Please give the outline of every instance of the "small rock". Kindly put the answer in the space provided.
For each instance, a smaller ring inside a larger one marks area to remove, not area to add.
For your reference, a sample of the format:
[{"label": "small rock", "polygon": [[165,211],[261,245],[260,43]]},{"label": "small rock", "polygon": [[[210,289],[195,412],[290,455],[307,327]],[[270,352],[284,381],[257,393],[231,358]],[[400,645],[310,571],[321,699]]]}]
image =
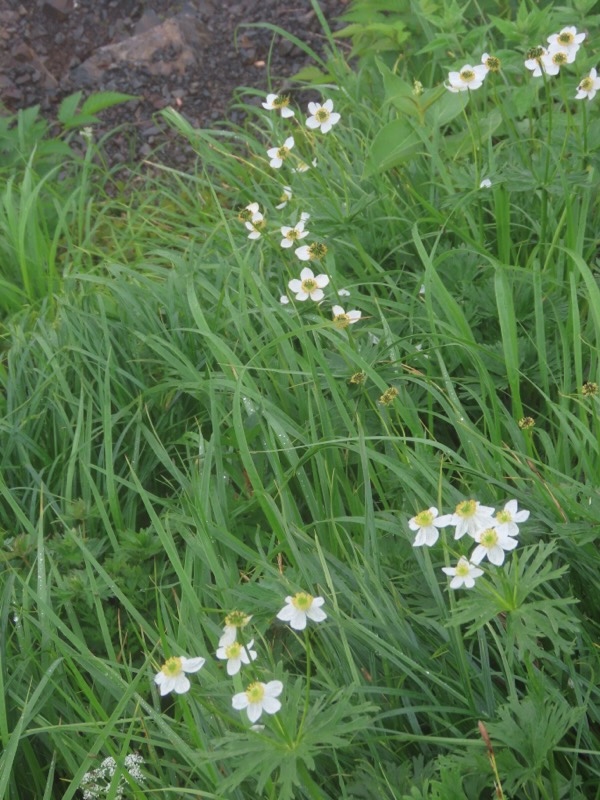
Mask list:
[{"label": "small rock", "polygon": [[72,0],[44,0],[43,10],[58,18],[66,18],[72,9]]}]

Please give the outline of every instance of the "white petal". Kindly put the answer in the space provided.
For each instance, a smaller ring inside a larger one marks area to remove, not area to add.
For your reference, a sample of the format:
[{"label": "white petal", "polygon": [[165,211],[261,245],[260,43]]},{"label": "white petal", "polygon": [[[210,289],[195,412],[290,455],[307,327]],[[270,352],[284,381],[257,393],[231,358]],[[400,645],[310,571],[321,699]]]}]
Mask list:
[{"label": "white petal", "polygon": [[176,679],[173,687],[173,691],[177,694],[181,694],[185,693],[190,689],[191,685],[189,679],[184,675],[179,675]]},{"label": "white petal", "polygon": [[249,720],[253,723],[257,721],[260,717],[262,713],[264,700],[260,703],[249,703],[247,706],[247,713]]},{"label": "white petal", "polygon": [[288,286],[289,290],[293,293],[297,293],[302,291],[302,281],[298,279],[293,279],[289,281]]},{"label": "white petal", "polygon": [[248,707],[249,703],[246,692],[241,692],[233,696],[232,701],[232,705],[234,709],[238,710],[242,710]]},{"label": "white petal", "polygon": [[281,707],[281,703],[277,698],[265,696],[262,702],[262,710],[268,714],[274,714],[278,712]]},{"label": "white petal", "polygon": [[309,117],[306,121],[306,126],[310,128],[310,129],[314,129],[319,128],[320,124],[318,120],[314,117]]},{"label": "white petal", "polygon": [[332,312],[334,316],[337,316],[342,315],[345,313],[343,308],[342,307],[338,305],[334,305],[332,308]]},{"label": "white petal", "polygon": [[321,289],[317,288],[317,289],[313,290],[310,294],[311,299],[315,302],[320,302],[324,297],[324,293]]},{"label": "white petal", "polygon": [[323,103],[323,108],[330,112],[333,110],[333,100],[329,99]]},{"label": "white petal", "polygon": [[[311,268],[307,267],[305,267],[301,270],[300,277],[302,281],[309,279],[313,279],[314,278],[314,274]],[[317,282],[318,284],[318,279]]]}]

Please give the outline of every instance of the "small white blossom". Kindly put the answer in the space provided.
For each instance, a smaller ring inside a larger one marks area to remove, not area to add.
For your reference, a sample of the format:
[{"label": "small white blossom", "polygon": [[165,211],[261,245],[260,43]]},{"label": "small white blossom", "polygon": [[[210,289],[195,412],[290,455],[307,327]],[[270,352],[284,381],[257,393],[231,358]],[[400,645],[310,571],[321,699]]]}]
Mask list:
[{"label": "small white blossom", "polygon": [[481,506],[479,502],[474,500],[466,500],[461,502],[456,506],[455,511],[450,517],[449,525],[455,526],[455,531],[454,538],[458,541],[466,532],[474,539],[477,533],[486,528],[491,528],[496,524],[493,518],[494,508],[492,507]]},{"label": "small white blossom", "polygon": [[526,68],[532,71],[532,77],[541,77],[545,68],[545,64],[542,59],[548,55],[547,49],[541,46],[538,46],[529,51],[528,57],[525,61],[524,64]]},{"label": "small white blossom", "polygon": [[231,644],[237,640],[237,631],[247,625],[253,616],[240,611],[236,610],[231,612],[226,616],[222,634],[218,644],[220,648]]},{"label": "small white blossom", "polygon": [[295,250],[295,254],[301,261],[309,261],[322,259],[327,254],[327,247],[321,243],[314,242],[310,245],[305,245]]},{"label": "small white blossom", "polygon": [[530,511],[523,509],[518,511],[518,504],[516,500],[510,500],[505,504],[504,509],[497,512],[494,518],[496,530],[502,535],[515,537],[519,532],[518,524],[526,521],[530,515]]},{"label": "small white blossom", "polygon": [[300,216],[300,220],[303,222],[307,222],[310,218],[310,213],[306,212],[301,212]]},{"label": "small white blossom", "polygon": [[517,547],[518,541],[506,534],[502,534],[497,528],[487,528],[478,532],[474,537],[478,544],[471,556],[471,562],[477,565],[486,557],[493,564],[499,566],[504,562],[505,556],[505,551],[509,551]]},{"label": "small white blossom", "polygon": [[354,324],[361,319],[362,313],[360,310],[351,310],[346,313],[340,305],[335,305],[332,307],[333,319],[334,324],[339,328],[345,328],[352,324]]},{"label": "small white blossom", "polygon": [[445,567],[441,570],[449,576],[453,576],[450,585],[450,589],[457,589],[464,585],[467,588],[473,588],[475,583],[475,579],[483,574],[483,570],[472,564],[465,557],[461,557],[457,563],[456,567]]},{"label": "small white blossom", "polygon": [[558,49],[562,49],[568,53],[569,59],[567,63],[573,63],[581,44],[586,37],[586,33],[577,33],[576,27],[572,26],[566,26],[558,33],[550,35],[547,40],[550,46],[550,49],[554,47]]},{"label": "small white blossom", "polygon": [[488,71],[493,72],[497,72],[501,69],[501,64],[500,59],[487,53],[484,53],[481,59],[481,63],[486,67]]},{"label": "small white blossom", "polygon": [[492,182],[489,178],[485,178],[481,180],[479,187],[480,189],[484,189],[491,188],[492,184]]},{"label": "small white blossom", "polygon": [[255,682],[249,685],[246,690],[233,696],[232,701],[233,709],[240,710],[246,709],[248,717],[251,723],[256,723],[263,713],[274,714],[280,710],[281,706],[281,702],[276,698],[283,692],[283,685],[281,681],[275,680],[267,683]]},{"label": "small white blossom", "polygon": [[324,295],[323,289],[329,284],[329,276],[322,274],[315,276],[313,272],[309,267],[304,267],[300,274],[300,279],[293,279],[289,281],[288,286],[289,290],[295,294],[296,301],[304,301],[309,298],[314,301],[317,302],[323,299]]},{"label": "small white blossom", "polygon": [[304,229],[304,222],[302,219],[294,226],[282,226],[280,230],[283,237],[280,244],[282,248],[290,248],[299,240],[305,237],[310,233]]},{"label": "small white blossom", "polygon": [[593,99],[596,94],[600,89],[600,78],[598,77],[596,68],[592,68],[588,76],[584,77],[578,86],[578,90],[575,99],[581,100],[585,98],[589,101]]},{"label": "small white blossom", "polygon": [[438,516],[438,509],[432,506],[428,509],[420,512],[408,521],[409,529],[418,532],[412,545],[416,547],[424,545],[433,546],[437,541],[439,537],[439,529],[447,526],[452,523],[452,515],[448,515]]},{"label": "small white blossom", "polygon": [[260,211],[260,207],[258,202],[252,202],[245,207],[246,211],[250,212],[250,222],[259,222],[264,219],[263,215]]},{"label": "small white blossom", "polygon": [[293,117],[295,113],[289,106],[290,98],[285,95],[268,94],[265,102],[262,103],[262,107],[268,110],[279,110],[282,118],[289,118]]},{"label": "small white blossom", "polygon": [[284,208],[292,197],[292,192],[291,187],[287,186],[283,186],[283,192],[280,198],[281,202],[274,207],[278,210],[280,210]]},{"label": "small white blossom", "polygon": [[177,694],[183,694],[190,690],[190,682],[185,673],[194,673],[200,670],[205,664],[205,659],[201,657],[189,658],[183,657],[171,657],[164,663],[160,670],[155,676],[154,681],[159,688],[160,695],[163,696],[173,691]]},{"label": "small white blossom", "polygon": [[[292,172],[297,173],[302,173],[308,171],[312,166],[300,160],[296,168],[292,168]],[[311,163],[313,168],[317,166],[317,160],[318,159],[314,158]]]},{"label": "small white blossom", "polygon": [[308,103],[309,116],[306,121],[306,126],[311,129],[320,129],[321,133],[325,134],[329,132],[334,124],[337,124],[341,118],[339,113],[333,111],[333,101],[328,98],[322,105],[312,102]]},{"label": "small white blossom", "polygon": [[267,154],[270,159],[270,167],[277,169],[281,167],[284,160],[289,156],[290,150],[295,146],[294,138],[289,136],[281,147],[274,147],[267,150]]},{"label": "small white blossom", "polygon": [[560,68],[569,62],[569,55],[567,51],[562,49],[551,47],[546,54],[541,57],[542,67],[544,71],[547,75],[553,76],[559,74]]},{"label": "small white blossom", "polygon": [[483,64],[472,66],[467,64],[459,71],[450,71],[446,88],[450,91],[455,93],[470,90],[475,90],[481,87],[489,69]]},{"label": "small white blossom", "polygon": [[286,295],[281,295],[280,298],[279,302],[283,305],[286,305],[290,303],[290,300],[288,296]]},{"label": "small white blossom", "polygon": [[339,297],[349,297],[351,293],[350,292],[350,291],[344,288],[341,288],[337,293]]},{"label": "small white blossom", "polygon": [[255,641],[251,639],[246,646],[241,643],[236,641],[226,646],[219,647],[216,652],[216,658],[223,660],[227,660],[226,670],[228,675],[232,676],[237,674],[241,668],[242,664],[249,664],[257,658],[257,653],[251,649]]},{"label": "small white blossom", "polygon": [[[251,232],[247,235],[249,239],[254,240],[260,238],[262,234],[263,220],[262,215],[259,215],[251,221],[245,221],[245,228]],[[257,217],[260,216],[260,219]]]},{"label": "small white blossom", "polygon": [[294,630],[304,630],[309,619],[315,622],[320,622],[326,619],[327,615],[321,608],[325,601],[323,597],[315,597],[303,591],[292,596],[287,596],[285,599],[286,604],[277,615],[278,619],[289,623]]}]

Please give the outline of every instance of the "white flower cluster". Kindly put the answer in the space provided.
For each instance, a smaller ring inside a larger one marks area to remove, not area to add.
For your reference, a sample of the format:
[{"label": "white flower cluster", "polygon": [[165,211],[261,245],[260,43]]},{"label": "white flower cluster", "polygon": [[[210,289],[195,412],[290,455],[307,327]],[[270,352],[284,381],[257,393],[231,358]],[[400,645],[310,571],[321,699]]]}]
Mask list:
[{"label": "white flower cluster", "polygon": [[[244,665],[250,665],[257,657],[257,652],[253,650],[254,638],[246,642],[238,640],[238,634],[250,621],[252,617],[240,611],[233,611],[227,615],[216,653],[217,659],[226,661],[226,671],[229,676],[236,676]],[[277,699],[283,690],[283,683],[277,679],[269,682],[254,681],[242,692],[235,694],[232,699],[232,707],[237,710],[246,710],[250,723],[256,723],[263,713],[274,714],[281,708],[281,702]],[[172,691],[178,694],[186,693],[190,688],[190,681],[185,674],[199,671],[204,665],[206,660],[202,657],[190,658],[181,656],[168,658],[154,678],[162,697]],[[317,623],[325,620],[328,616],[322,608],[325,602],[323,597],[315,597],[305,592],[300,592],[294,595],[285,597],[285,606],[277,613],[277,619],[288,622],[291,628],[301,631],[306,628],[308,619]]]},{"label": "white flower cluster", "polygon": [[526,521],[531,513],[527,510],[519,510],[517,500],[509,500],[501,510],[496,513],[493,507],[483,506],[477,501],[472,499],[460,502],[456,507],[454,513],[439,516],[437,508],[433,507],[420,512],[408,521],[409,528],[417,533],[412,546],[432,546],[438,541],[440,529],[450,526],[455,528],[454,539],[459,540],[467,533],[477,544],[469,558],[461,557],[455,567],[444,567],[443,571],[452,578],[449,588],[473,588],[475,579],[484,573],[478,566],[486,557],[490,563],[498,566],[504,563],[505,552],[513,550],[518,544],[516,537],[519,533],[519,524]]},{"label": "white flower cluster", "polygon": [[[578,33],[575,26],[567,26],[547,38],[547,46],[537,46],[530,50],[524,63],[526,68],[531,71],[533,77],[540,77],[544,75],[553,76],[558,74],[562,66],[574,63],[578,50],[586,37],[586,33]],[[450,91],[456,93],[480,88],[489,72],[494,72],[500,70],[500,60],[484,52],[480,64],[475,66],[467,64],[459,71],[450,71],[445,86]],[[600,88],[600,79],[595,68],[579,82],[575,99],[592,99]]]},{"label": "white flower cluster", "polygon": [[[279,228],[281,236],[280,247],[286,250],[294,249],[294,254],[301,262],[321,261],[327,253],[327,246],[319,242],[300,244],[310,233],[306,226],[311,214],[303,211],[298,220]],[[325,297],[324,289],[330,284],[330,276],[325,273],[316,274],[308,265],[301,270],[299,277],[288,280],[288,289],[298,303],[310,300],[319,304]],[[332,99],[327,99],[321,104],[313,102],[308,104],[309,115],[305,121],[306,128],[326,134],[340,121],[341,115],[333,110],[334,105]],[[265,217],[257,202],[252,202],[241,212],[240,217],[248,231],[248,239],[255,240],[261,238],[265,224]],[[296,142],[293,136],[288,136],[282,145],[266,149],[270,167],[279,170],[290,157]],[[283,119],[295,118],[295,111],[289,107],[290,99],[287,95],[268,94],[266,100],[262,105],[267,111],[279,111]],[[356,309],[346,311],[342,306],[335,304],[332,308],[333,324],[340,330],[356,323],[362,318],[362,312]],[[291,186],[284,184],[280,202],[274,207],[278,210],[285,208],[292,199],[293,193]],[[299,161],[292,172],[298,173],[307,171],[310,167],[305,162]],[[280,303],[287,306],[290,302],[290,297],[285,294],[280,296]],[[350,295],[348,290],[343,289],[338,292],[339,297]],[[317,162],[315,158],[312,163],[314,168]]]},{"label": "white flower cluster", "polygon": [[[80,784],[84,800],[97,800],[108,795],[113,778],[117,770],[115,758],[109,757],[104,759],[98,768],[84,774]],[[124,762],[124,768],[132,779],[139,785],[145,780],[141,770],[144,760],[142,756],[136,753],[126,755]],[[123,800],[125,785],[125,778],[121,776],[117,787],[113,796],[118,800]]]}]

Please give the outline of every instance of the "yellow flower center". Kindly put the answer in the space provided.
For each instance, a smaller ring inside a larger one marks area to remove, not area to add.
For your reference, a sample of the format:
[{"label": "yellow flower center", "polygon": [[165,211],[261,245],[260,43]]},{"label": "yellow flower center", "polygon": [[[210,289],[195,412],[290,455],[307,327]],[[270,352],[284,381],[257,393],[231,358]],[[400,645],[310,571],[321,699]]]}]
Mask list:
[{"label": "yellow flower center", "polygon": [[292,241],[298,239],[299,233],[295,228],[293,228],[286,234],[285,238]]},{"label": "yellow flower center", "polygon": [[553,54],[552,60],[554,64],[558,64],[559,66],[563,64],[567,63],[567,54],[560,51]]},{"label": "yellow flower center", "polygon": [[263,685],[259,682],[254,682],[248,686],[245,693],[248,700],[252,704],[261,702],[263,700],[265,693],[265,689]]},{"label": "yellow flower center", "polygon": [[544,53],[544,48],[540,46],[532,48],[528,51],[527,55],[528,59],[539,59]]},{"label": "yellow flower center", "polygon": [[319,123],[325,123],[330,117],[330,112],[326,109],[324,107],[320,107],[314,115]]},{"label": "yellow flower center", "polygon": [[166,676],[172,678],[176,677],[183,672],[181,658],[177,657],[171,657],[165,662],[161,668],[161,672]]},{"label": "yellow flower center", "polygon": [[225,654],[228,659],[235,659],[239,658],[242,651],[242,645],[238,642],[234,642],[225,648]]},{"label": "yellow flower center", "polygon": [[290,151],[286,146],[283,146],[277,149],[277,157],[283,160],[289,155]]},{"label": "yellow flower center", "polygon": [[480,539],[480,544],[486,548],[490,548],[497,544],[498,540],[498,535],[495,529],[491,528],[482,532]]},{"label": "yellow flower center", "polygon": [[252,212],[248,209],[243,209],[239,212],[238,217],[238,219],[243,222],[251,220],[252,216]]},{"label": "yellow flower center", "polygon": [[227,615],[225,619],[225,623],[227,626],[241,628],[243,627],[250,621],[251,617],[240,611],[234,610]]},{"label": "yellow flower center", "polygon": [[274,108],[279,109],[283,108],[288,106],[290,102],[290,97],[283,95],[277,97],[273,100],[273,104]]},{"label": "yellow flower center", "polygon": [[476,76],[473,70],[464,70],[460,72],[460,77],[463,82],[470,82],[474,80]]},{"label": "yellow flower center", "polygon": [[493,72],[496,72],[500,70],[501,63],[499,58],[493,56],[489,56],[486,60],[486,65],[489,70]]},{"label": "yellow flower center", "polygon": [[301,283],[301,287],[303,291],[309,294],[318,288],[317,281],[313,278],[305,278]]},{"label": "yellow flower center", "polygon": [[574,39],[574,35],[570,32],[561,32],[557,38],[558,42],[563,45],[569,45],[573,43]]},{"label": "yellow flower center", "polygon": [[348,327],[350,323],[350,319],[347,313],[342,313],[344,314],[339,314],[334,317],[334,324],[339,328],[343,328]]},{"label": "yellow flower center", "polygon": [[313,602],[314,597],[307,593],[302,592],[296,594],[292,599],[292,603],[298,610],[303,611],[307,611],[311,606]]},{"label": "yellow flower center", "polygon": [[427,510],[421,512],[415,516],[415,521],[419,527],[427,527],[431,525],[434,518],[432,512]]},{"label": "yellow flower center", "polygon": [[578,88],[581,90],[588,92],[589,91],[593,88],[593,82],[592,77],[588,76],[582,80]]},{"label": "yellow flower center", "polygon": [[314,243],[310,245],[309,250],[310,259],[320,259],[324,257],[327,252],[327,248],[324,244],[318,243]]},{"label": "yellow flower center", "polygon": [[459,577],[465,577],[469,575],[470,567],[469,563],[464,559],[462,559],[457,563],[455,575]]},{"label": "yellow flower center", "polygon": [[503,509],[496,514],[496,519],[501,523],[507,523],[512,521],[512,515],[507,510]]},{"label": "yellow flower center", "polygon": [[459,503],[456,507],[455,512],[457,515],[466,519],[473,517],[475,515],[477,507],[476,505],[476,501],[472,500],[467,500]]}]

